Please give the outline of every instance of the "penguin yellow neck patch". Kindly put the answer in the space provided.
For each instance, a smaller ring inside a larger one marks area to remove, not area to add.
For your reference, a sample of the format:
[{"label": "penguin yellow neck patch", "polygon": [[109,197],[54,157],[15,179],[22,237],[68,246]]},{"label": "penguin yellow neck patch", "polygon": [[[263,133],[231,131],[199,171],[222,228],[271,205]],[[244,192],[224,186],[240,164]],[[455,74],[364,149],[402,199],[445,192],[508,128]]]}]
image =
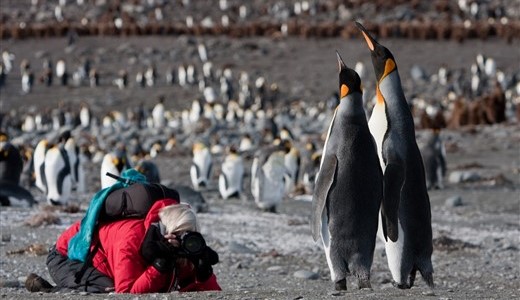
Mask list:
[{"label": "penguin yellow neck patch", "polygon": [[376,89],[377,105],[384,105],[384,98],[379,88],[379,86],[377,86]]},{"label": "penguin yellow neck patch", "polygon": [[385,64],[384,75],[383,73],[383,78],[385,77],[393,71],[396,67],[396,65],[393,59],[387,59]]},{"label": "penguin yellow neck patch", "polygon": [[340,99],[344,97],[348,94],[349,90],[348,86],[344,84],[342,84],[340,90]]},{"label": "penguin yellow neck patch", "polygon": [[362,32],[363,35],[367,43],[370,50],[372,51],[374,50],[374,46],[371,39],[368,36],[365,32]]}]

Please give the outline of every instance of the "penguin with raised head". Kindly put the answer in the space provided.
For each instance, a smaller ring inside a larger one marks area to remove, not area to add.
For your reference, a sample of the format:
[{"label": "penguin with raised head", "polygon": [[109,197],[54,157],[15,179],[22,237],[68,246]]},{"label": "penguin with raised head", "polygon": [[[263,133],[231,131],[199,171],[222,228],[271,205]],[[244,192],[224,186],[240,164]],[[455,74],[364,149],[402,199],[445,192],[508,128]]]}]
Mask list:
[{"label": "penguin with raised head", "polygon": [[434,288],[431,256],[433,251],[430,203],[426,185],[425,174],[422,158],[416,141],[413,117],[403,91],[395,59],[391,52],[375,40],[361,24],[356,22],[356,26],[361,30],[370,51],[377,82],[376,87],[377,101],[373,109],[369,122],[369,127],[377,145],[377,151],[383,172],[384,182],[384,196],[382,205],[380,229],[383,234],[388,264],[394,280],[398,288],[409,288],[413,286],[418,270],[430,288]]},{"label": "penguin with raised head", "polygon": [[427,188],[430,189],[444,189],[443,178],[446,174],[446,153],[443,141],[440,135],[440,129],[436,128],[432,128],[427,134],[425,142],[420,147],[421,152],[425,169]]},{"label": "penguin with raised head", "polygon": [[375,144],[369,130],[363,106],[361,81],[357,73],[352,69],[347,67],[337,52],[339,68],[339,82],[340,100],[329,127],[323,151],[320,169],[317,178],[312,201],[312,210],[311,231],[315,241],[320,240],[323,245],[332,280],[336,290],[347,290],[346,276],[351,274],[357,276],[359,288],[371,288],[370,279],[370,270],[372,263],[378,226],[378,216],[383,194],[383,181]]},{"label": "penguin with raised head", "polygon": [[219,176],[219,191],[223,199],[226,199],[234,197],[239,197],[242,192],[244,172],[244,165],[243,160],[235,146],[232,146],[227,149],[228,154],[225,157],[221,167],[221,173]]},{"label": "penguin with raised head", "polygon": [[190,170],[190,175],[193,186],[195,190],[199,190],[202,188],[207,187],[211,177],[212,167],[212,157],[208,147],[204,143],[200,142],[196,142],[193,146],[192,151],[193,156],[192,160],[192,164]]},{"label": "penguin with raised head", "polygon": [[23,169],[23,160],[18,148],[9,142],[7,134],[0,132],[0,206],[10,206],[17,203],[15,200],[24,200],[22,203],[32,206],[35,202],[35,201],[31,193],[19,185],[21,176]]}]

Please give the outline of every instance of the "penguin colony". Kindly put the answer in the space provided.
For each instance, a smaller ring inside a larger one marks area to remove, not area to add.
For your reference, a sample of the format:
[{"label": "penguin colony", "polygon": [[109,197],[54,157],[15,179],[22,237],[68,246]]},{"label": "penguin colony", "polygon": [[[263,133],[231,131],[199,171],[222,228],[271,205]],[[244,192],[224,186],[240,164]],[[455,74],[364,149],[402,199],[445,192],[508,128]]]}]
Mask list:
[{"label": "penguin colony", "polygon": [[[319,37],[331,37],[336,36],[351,37],[356,35],[356,28],[352,24],[344,25],[354,18],[363,18],[372,22],[369,29],[383,38],[392,37],[400,37],[418,39],[450,39],[458,41],[475,38],[486,39],[493,36],[498,36],[510,41],[518,36],[520,26],[517,12],[518,8],[509,1],[494,0],[490,1],[437,1],[424,3],[380,0],[367,3],[359,2],[347,3],[338,0],[328,1],[267,1],[244,3],[235,1],[219,0],[217,10],[214,1],[196,1],[184,0],[180,2],[149,1],[132,3],[84,1],[79,0],[50,4],[44,1],[32,1],[24,5],[17,4],[16,8],[3,13],[0,25],[0,39],[14,38],[64,36],[72,43],[80,36],[93,35],[176,35],[227,35],[233,37],[262,36],[282,37],[286,36]],[[97,12],[83,15],[77,12],[91,12]],[[25,26],[18,26],[22,21]],[[385,19],[378,18],[384,14]]]}]

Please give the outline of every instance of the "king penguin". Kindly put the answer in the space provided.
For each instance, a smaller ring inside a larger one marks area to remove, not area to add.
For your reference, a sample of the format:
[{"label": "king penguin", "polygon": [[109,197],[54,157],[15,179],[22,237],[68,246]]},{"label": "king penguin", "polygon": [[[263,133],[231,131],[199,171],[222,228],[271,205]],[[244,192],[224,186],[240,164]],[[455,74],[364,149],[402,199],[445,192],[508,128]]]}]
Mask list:
[{"label": "king penguin", "polygon": [[35,186],[41,191],[46,194],[47,192],[47,185],[45,176],[44,171],[45,156],[47,151],[49,147],[49,143],[47,139],[41,139],[36,146],[34,151],[33,158],[33,162],[35,181]]},{"label": "king penguin", "polygon": [[101,188],[103,189],[111,186],[116,183],[116,180],[106,175],[107,172],[111,173],[115,175],[120,176],[123,171],[131,167],[130,161],[127,156],[126,148],[118,147],[115,151],[105,154],[101,166]]},{"label": "king penguin", "polygon": [[424,144],[419,147],[423,158],[423,162],[425,167],[427,187],[429,189],[444,189],[443,178],[446,174],[446,154],[444,144],[440,134],[440,129],[436,128],[432,128],[427,134],[426,139]]},{"label": "king penguin", "polygon": [[357,277],[359,288],[371,288],[370,279],[370,270],[372,263],[378,224],[378,215],[381,203],[383,187],[382,175],[376,150],[376,146],[368,127],[362,100],[361,80],[356,72],[346,66],[337,52],[339,68],[339,80],[340,100],[329,127],[322,155],[321,165],[313,195],[311,229],[314,241],[321,239],[332,279],[337,290],[347,290],[346,276],[352,274]]},{"label": "king penguin", "polygon": [[7,134],[0,132],[0,206],[10,206],[18,203],[15,200],[26,200],[19,202],[31,206],[36,202],[31,194],[31,193],[19,185],[21,176],[23,169],[23,160],[21,155],[19,149],[8,141]]},{"label": "king penguin", "polygon": [[375,40],[361,24],[356,22],[356,26],[361,30],[370,51],[377,82],[376,87],[377,102],[374,107],[369,122],[369,127],[377,145],[377,151],[383,172],[384,182],[384,197],[382,205],[379,236],[383,237],[389,267],[398,288],[409,288],[413,286],[416,273],[418,269],[429,287],[433,289],[433,267],[431,261],[431,256],[433,251],[430,203],[426,185],[424,168],[420,151],[416,142],[413,117],[405,98],[395,60],[391,52]]},{"label": "king penguin", "polygon": [[202,188],[207,186],[211,177],[212,167],[212,158],[211,153],[208,148],[204,143],[200,142],[194,143],[192,151],[193,155],[192,164],[190,170],[190,175],[193,186],[195,190],[199,190]]},{"label": "king penguin", "polygon": [[244,165],[243,160],[238,151],[236,147],[232,146],[228,148],[228,153],[225,157],[221,167],[221,173],[219,176],[219,191],[223,199],[227,199],[233,197],[239,197],[242,192],[243,181],[244,173]]},{"label": "king penguin", "polygon": [[64,205],[69,201],[73,183],[72,170],[69,157],[66,149],[65,149],[63,144],[57,144],[47,150],[44,163],[44,173],[47,185],[47,191],[46,195],[47,201],[50,205]]},{"label": "king penguin", "polygon": [[288,173],[285,164],[285,157],[286,151],[281,144],[271,146],[259,149],[255,154],[251,168],[251,191],[255,201],[255,203],[261,210],[275,213],[278,205],[281,203],[285,194],[285,177]]}]

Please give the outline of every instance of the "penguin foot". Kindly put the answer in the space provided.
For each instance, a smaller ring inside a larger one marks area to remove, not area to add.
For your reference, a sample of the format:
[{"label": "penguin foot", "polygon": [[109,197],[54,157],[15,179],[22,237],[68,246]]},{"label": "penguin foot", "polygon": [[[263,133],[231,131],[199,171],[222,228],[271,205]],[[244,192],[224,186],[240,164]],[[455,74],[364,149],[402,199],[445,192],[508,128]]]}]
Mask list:
[{"label": "penguin foot", "polygon": [[262,209],[264,212],[277,213],[276,208],[275,206],[270,206],[272,207],[269,207]]},{"label": "penguin foot", "polygon": [[340,280],[336,282],[335,283],[335,290],[338,291],[345,291],[347,290],[346,279],[347,278],[345,278]]},{"label": "penguin foot", "polygon": [[425,281],[431,290],[433,291],[434,287],[433,275],[430,271],[430,273],[421,273],[422,276]]},{"label": "penguin foot", "polygon": [[409,284],[407,283],[400,283],[394,282],[394,284],[393,285],[398,288],[401,289],[409,289],[411,288]]},{"label": "penguin foot", "polygon": [[361,289],[372,289],[371,284],[369,279],[360,279],[362,278],[358,279],[358,288]]}]

